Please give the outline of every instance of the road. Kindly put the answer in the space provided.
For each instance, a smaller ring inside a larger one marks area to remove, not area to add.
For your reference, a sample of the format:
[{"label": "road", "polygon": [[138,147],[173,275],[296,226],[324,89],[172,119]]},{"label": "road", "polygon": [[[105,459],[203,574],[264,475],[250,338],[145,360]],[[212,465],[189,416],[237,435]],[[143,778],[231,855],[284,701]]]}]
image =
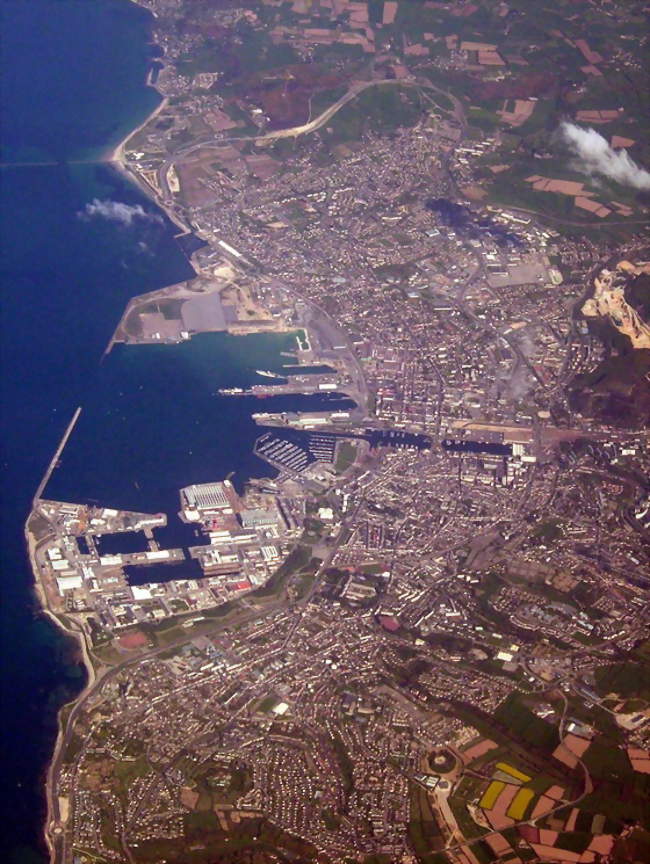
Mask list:
[{"label": "road", "polygon": [[[581,221],[576,221],[560,218],[547,213],[508,204],[503,206],[509,211],[515,213],[523,213],[537,217],[541,220],[566,225],[578,227],[587,230],[594,229],[601,226],[597,226],[592,223]],[[616,221],[607,219],[602,222],[602,227],[619,226],[646,225],[650,224],[650,220],[646,219],[641,219],[621,221]]]},{"label": "road", "polygon": [[364,499],[361,497],[357,502],[353,511],[342,520],[339,531],[335,541],[330,549],[323,559],[317,570],[312,584],[309,590],[303,598],[297,602],[296,607],[300,607],[294,622],[282,644],[283,651],[292,639],[300,624],[304,615],[304,611],[306,607],[318,588],[327,569],[330,565],[337,551],[347,537],[346,529],[354,519]]},{"label": "road", "polygon": [[[593,791],[593,783],[590,775],[582,759],[578,759],[578,763],[583,770],[584,778],[584,788],[580,795],[572,801],[561,800],[549,810],[537,816],[534,820],[526,819],[514,822],[511,828],[517,828],[524,825],[534,826],[538,822],[565,808],[574,807]],[[491,830],[477,837],[465,840],[465,842],[445,846],[441,851],[448,852],[461,851],[482,841],[489,836],[500,834],[501,830]],[[558,735],[560,744],[564,737],[564,727],[568,710],[568,701],[565,694],[561,693],[563,701],[563,710],[558,725]]]},{"label": "road", "polygon": [[338,111],[364,91],[375,86],[421,86],[434,87],[428,82],[424,83],[416,80],[381,79],[373,81],[358,82],[350,86],[346,93],[312,120],[304,124],[268,132],[258,136],[230,136],[194,144],[187,148],[178,151],[177,157],[184,157],[198,150],[211,146],[221,146],[231,141],[266,142],[286,138],[294,138],[317,130],[327,123]]},{"label": "road", "polygon": [[[67,720],[64,733],[59,740],[48,775],[48,796],[50,807],[50,818],[47,831],[50,839],[58,838],[61,842],[61,853],[57,860],[68,861],[67,838],[65,832],[54,834],[55,830],[63,828],[58,799],[52,792],[58,785],[64,756],[74,732],[75,723],[86,704],[104,685],[124,670],[153,658],[174,648],[179,648],[193,639],[195,635],[189,630],[186,635],[166,645],[161,646],[131,658],[111,667],[104,667],[97,671],[95,679],[83,693],[73,707]],[[249,613],[237,619],[239,623],[246,623],[276,611],[282,603],[270,603],[262,607],[251,609]],[[215,622],[215,631],[224,627],[224,621]]]}]

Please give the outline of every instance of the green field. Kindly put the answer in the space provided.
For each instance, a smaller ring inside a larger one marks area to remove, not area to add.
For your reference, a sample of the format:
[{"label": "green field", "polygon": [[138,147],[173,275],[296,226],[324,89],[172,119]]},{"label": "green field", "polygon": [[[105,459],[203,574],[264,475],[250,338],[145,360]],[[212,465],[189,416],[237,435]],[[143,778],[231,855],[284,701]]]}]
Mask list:
[{"label": "green field", "polygon": [[349,795],[354,787],[354,775],[353,764],[346,747],[343,741],[339,735],[335,734],[332,740],[332,744],[334,748],[343,781],[344,789],[346,797]]},{"label": "green field", "polygon": [[511,694],[496,710],[494,714],[495,720],[499,721],[509,732],[528,744],[540,749],[552,751],[558,743],[558,733],[556,727],[539,718],[524,704],[519,694]]},{"label": "green field", "polygon": [[426,791],[417,784],[411,784],[409,796],[410,804],[410,810],[408,828],[408,835],[420,862],[424,864],[433,864],[434,859],[431,854],[442,845],[442,836],[433,814]]},{"label": "green field", "polygon": [[357,453],[356,445],[347,441],[342,441],[338,446],[335,465],[335,469],[338,473],[342,473],[348,469],[355,461]]},{"label": "green field", "polygon": [[364,90],[354,99],[343,107],[332,117],[321,131],[330,146],[345,142],[358,140],[368,133],[387,134],[401,126],[408,127],[413,126],[420,117],[424,106],[416,88],[390,85],[379,85]]},{"label": "green field", "polygon": [[603,696],[613,691],[623,698],[637,697],[646,700],[650,700],[650,664],[644,663],[624,662],[598,667],[595,673],[598,692]]}]

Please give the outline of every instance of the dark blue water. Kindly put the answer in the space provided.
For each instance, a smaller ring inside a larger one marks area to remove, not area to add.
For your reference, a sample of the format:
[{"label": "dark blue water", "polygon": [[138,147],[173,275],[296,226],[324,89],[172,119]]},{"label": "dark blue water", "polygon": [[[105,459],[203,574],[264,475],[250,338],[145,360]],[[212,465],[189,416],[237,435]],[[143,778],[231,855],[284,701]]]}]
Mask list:
[{"label": "dark blue water", "polygon": [[295,336],[274,334],[235,336],[223,333],[207,333],[176,345],[116,345],[102,364],[93,380],[92,391],[43,495],[49,499],[80,502],[98,502],[105,506],[148,512],[166,512],[173,523],[180,508],[179,489],[190,484],[222,480],[233,472],[233,485],[241,491],[249,477],[274,476],[277,472],[252,452],[255,440],[263,433],[251,416],[255,412],[342,410],[355,406],[349,399],[321,394],[272,396],[267,398],[220,396],[217,391],[225,386],[246,388],[259,379],[255,370],[262,367],[274,371],[282,368],[283,353],[295,347]]},{"label": "dark blue water", "polygon": [[101,555],[107,555],[143,552],[149,549],[147,537],[140,531],[136,532],[124,532],[117,534],[107,534],[96,538],[96,547]]},{"label": "dark blue water", "polygon": [[[99,193],[124,202],[137,202],[138,196],[111,171],[103,167],[74,167],[4,170],[2,235],[6,250],[2,268],[3,299],[1,349],[3,425],[2,580],[4,596],[2,625],[3,645],[3,685],[7,687],[2,717],[7,724],[4,780],[14,784],[12,799],[21,819],[11,825],[12,836],[32,837],[41,815],[34,791],[51,744],[53,709],[70,685],[77,686],[79,669],[65,665],[64,642],[48,623],[32,617],[29,574],[24,555],[22,525],[40,478],[77,404],[83,403],[90,394],[98,361],[128,297],[192,275],[186,260],[172,240],[172,225],[144,222],[125,228],[101,219],[81,220],[76,213]],[[137,246],[146,242],[148,252]]]},{"label": "dark blue water", "polygon": [[196,559],[186,559],[182,561],[166,564],[130,565],[123,568],[129,585],[136,586],[159,582],[166,582],[174,580],[204,579],[205,573]]},{"label": "dark blue water", "polygon": [[42,843],[44,772],[54,744],[57,710],[83,687],[84,674],[72,643],[38,613],[24,545],[23,526],[38,484],[77,405],[85,406],[46,492],[49,496],[171,514],[169,527],[156,535],[162,546],[196,544],[191,528],[174,519],[180,485],[222,478],[232,470],[240,487],[250,475],[267,476],[274,472],[251,453],[258,431],[250,416],[253,410],[309,410],[327,405],[327,397],[275,397],[263,400],[218,397],[216,389],[262,382],[254,368],[282,370],[286,352],[295,349],[294,337],[256,336],[238,338],[208,335],[178,346],[118,346],[101,365],[99,360],[130,297],[191,277],[192,271],[168,221],[110,166],[92,162],[149,114],[158,97],[143,85],[156,47],[148,44],[148,15],[126,0],[25,0],[3,4],[2,97],[2,290],[0,391],[3,413],[2,436],[2,771],[5,806],[0,824],[0,859],[15,864],[40,864],[46,860]]},{"label": "dark blue water", "polygon": [[[136,217],[129,226],[101,217],[79,218],[93,199],[122,202],[152,211],[151,205],[107,166],[68,163],[96,156],[146,117],[158,96],[144,85],[151,51],[148,42],[148,15],[126,0],[25,0],[2,3],[2,85],[0,98],[2,159],[1,188],[2,292],[0,394],[2,401],[2,494],[1,511],[2,573],[2,766],[4,817],[0,822],[0,856],[3,862],[44,862],[40,835],[43,816],[42,774],[54,743],[56,709],[79,690],[84,677],[67,640],[34,609],[29,571],[24,550],[23,525],[39,480],[74,410],[91,393],[96,365],[129,296],[190,276],[188,263],[172,238],[173,227],[160,218]],[[56,163],[38,167],[6,165],[31,161]]]},{"label": "dark blue water", "polygon": [[1,161],[49,161],[96,158],[137,126],[158,103],[159,97],[153,89],[143,86],[155,50],[149,43],[149,14],[126,0],[5,0],[2,5],[3,39],[2,60],[3,80],[2,97],[3,119]]}]

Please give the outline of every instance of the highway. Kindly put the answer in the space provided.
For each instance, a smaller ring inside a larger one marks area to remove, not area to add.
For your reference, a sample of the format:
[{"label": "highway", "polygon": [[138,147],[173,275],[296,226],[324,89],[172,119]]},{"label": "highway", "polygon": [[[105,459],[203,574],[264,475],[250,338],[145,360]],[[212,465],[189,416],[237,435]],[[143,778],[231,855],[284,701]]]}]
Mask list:
[{"label": "highway", "polygon": [[231,141],[246,141],[263,142],[295,137],[315,131],[327,123],[341,108],[354,99],[361,93],[372,87],[385,85],[416,86],[422,86],[422,84],[413,80],[382,79],[374,81],[358,82],[352,85],[346,93],[312,120],[304,124],[268,132],[258,136],[232,136],[220,138],[215,141],[205,141],[195,144],[184,150],[180,150],[177,155],[184,157],[197,150],[203,149],[207,146],[220,146]]},{"label": "highway", "polygon": [[[342,108],[367,89],[378,86],[391,86],[412,87],[433,90],[442,94],[452,102],[454,115],[465,125],[464,115],[461,103],[449,93],[437,87],[428,80],[417,78],[395,79],[391,78],[368,81],[363,81],[352,84],[345,94],[316,117],[304,124],[277,130],[273,130],[258,136],[231,136],[199,142],[179,151],[174,157],[174,161],[178,161],[196,151],[210,147],[217,147],[232,141],[243,141],[263,143],[285,138],[293,138],[316,131],[323,126]],[[174,162],[169,162],[164,165],[168,166]]]}]

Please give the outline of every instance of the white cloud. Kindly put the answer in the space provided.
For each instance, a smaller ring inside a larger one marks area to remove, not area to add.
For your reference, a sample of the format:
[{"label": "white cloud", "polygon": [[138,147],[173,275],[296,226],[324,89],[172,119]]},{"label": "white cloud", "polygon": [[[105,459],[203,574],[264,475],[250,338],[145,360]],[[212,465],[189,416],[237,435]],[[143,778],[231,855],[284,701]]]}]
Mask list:
[{"label": "white cloud", "polygon": [[107,199],[101,200],[96,198],[91,202],[87,203],[83,211],[78,214],[82,218],[100,217],[112,221],[117,222],[125,226],[129,226],[137,219],[163,224],[163,220],[159,215],[145,211],[142,205],[132,205]]},{"label": "white cloud", "polygon": [[559,128],[563,139],[580,161],[578,166],[585,174],[599,174],[610,178],[621,184],[640,189],[650,189],[650,172],[637,165],[625,150],[615,150],[603,136],[592,128],[584,129],[573,123],[564,121]]}]

